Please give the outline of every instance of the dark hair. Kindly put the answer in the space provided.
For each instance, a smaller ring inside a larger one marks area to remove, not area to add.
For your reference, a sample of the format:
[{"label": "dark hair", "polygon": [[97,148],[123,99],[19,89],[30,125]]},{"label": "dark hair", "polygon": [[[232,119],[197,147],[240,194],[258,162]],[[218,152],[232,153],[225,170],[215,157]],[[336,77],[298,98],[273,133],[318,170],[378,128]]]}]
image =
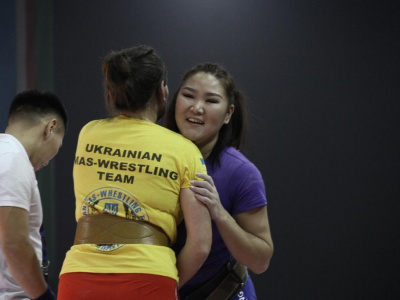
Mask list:
[{"label": "dark hair", "polygon": [[180,132],[175,119],[176,102],[180,89],[186,80],[198,73],[205,73],[210,74],[216,78],[224,89],[228,97],[229,105],[233,104],[235,108],[229,123],[222,126],[220,130],[218,139],[209,157],[212,163],[219,162],[219,155],[223,149],[229,146],[232,146],[239,150],[241,149],[244,144],[244,138],[247,127],[247,115],[245,103],[245,95],[237,89],[233,77],[224,69],[220,65],[212,63],[204,63],[196,66],[187,71],[182,80],[180,87],[175,93],[169,105],[166,115],[166,127],[176,132]]},{"label": "dark hair", "polygon": [[148,102],[154,92],[158,95],[160,91],[160,85],[163,80],[166,85],[167,75],[167,70],[165,65],[161,58],[155,52],[153,48],[145,45],[141,45],[119,51],[113,51],[107,55],[103,61],[102,68],[104,75],[104,79],[105,99],[107,108],[112,112],[119,110],[135,111],[144,109]]},{"label": "dark hair", "polygon": [[27,115],[35,116],[33,115],[41,116],[53,113],[59,116],[62,120],[64,124],[64,128],[66,132],[68,120],[67,113],[64,106],[58,97],[54,93],[48,92],[43,92],[36,89],[30,89],[17,94],[14,98],[9,110],[8,119],[9,120],[23,114],[25,119]]}]

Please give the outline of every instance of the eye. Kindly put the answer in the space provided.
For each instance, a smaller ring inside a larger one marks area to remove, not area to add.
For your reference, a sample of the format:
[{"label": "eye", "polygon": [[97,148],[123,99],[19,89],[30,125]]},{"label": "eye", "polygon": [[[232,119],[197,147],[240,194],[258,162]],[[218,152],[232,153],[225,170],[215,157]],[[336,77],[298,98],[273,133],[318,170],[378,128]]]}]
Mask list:
[{"label": "eye", "polygon": [[183,93],[182,95],[187,98],[189,98],[193,99],[195,97],[191,94],[187,93]]},{"label": "eye", "polygon": [[209,103],[219,103],[219,100],[215,99],[207,99],[206,102]]}]

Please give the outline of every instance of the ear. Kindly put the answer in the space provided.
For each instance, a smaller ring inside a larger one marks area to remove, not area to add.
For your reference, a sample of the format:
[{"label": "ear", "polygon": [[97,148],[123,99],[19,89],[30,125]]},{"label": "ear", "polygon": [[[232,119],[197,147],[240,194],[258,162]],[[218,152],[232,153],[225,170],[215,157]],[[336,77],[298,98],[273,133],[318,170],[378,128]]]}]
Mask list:
[{"label": "ear", "polygon": [[167,102],[169,96],[169,92],[168,85],[167,86],[163,80],[161,83],[160,90],[160,94],[159,98],[160,97],[159,101],[166,102]]},{"label": "ear", "polygon": [[50,138],[54,133],[57,128],[58,124],[58,123],[57,119],[52,119],[46,124],[44,132],[44,140],[46,140]]},{"label": "ear", "polygon": [[234,113],[235,107],[232,103],[229,107],[224,120],[224,124],[228,124],[233,113]]}]

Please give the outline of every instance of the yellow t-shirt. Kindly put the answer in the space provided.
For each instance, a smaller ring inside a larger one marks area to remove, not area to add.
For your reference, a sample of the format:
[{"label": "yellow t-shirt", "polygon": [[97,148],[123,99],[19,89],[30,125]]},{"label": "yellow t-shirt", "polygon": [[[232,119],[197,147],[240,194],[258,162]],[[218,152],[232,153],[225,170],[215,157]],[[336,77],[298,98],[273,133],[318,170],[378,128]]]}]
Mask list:
[{"label": "yellow t-shirt", "polygon": [[[201,153],[193,143],[180,135],[151,122],[119,116],[114,118],[93,121],[84,126],[79,136],[73,172],[76,201],[76,220],[85,215],[104,213],[112,214],[121,217],[149,222],[163,229],[173,243],[176,239],[177,225],[183,220],[179,200],[179,193],[182,188],[188,188],[191,180],[196,178],[195,173],[206,173],[206,168]],[[60,274],[72,272],[109,273],[144,273],[161,275],[177,279],[176,259],[174,253],[169,247],[140,244],[125,244],[105,245],[84,244],[74,246],[68,251]]]}]

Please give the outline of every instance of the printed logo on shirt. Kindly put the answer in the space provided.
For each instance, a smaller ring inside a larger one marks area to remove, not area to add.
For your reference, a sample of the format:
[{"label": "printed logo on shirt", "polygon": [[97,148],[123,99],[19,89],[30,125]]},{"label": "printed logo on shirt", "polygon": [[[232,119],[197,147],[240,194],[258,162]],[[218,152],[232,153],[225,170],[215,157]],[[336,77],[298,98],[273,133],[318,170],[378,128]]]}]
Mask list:
[{"label": "printed logo on shirt", "polygon": [[[114,187],[104,187],[95,190],[88,194],[84,199],[81,209],[82,215],[90,215],[100,213],[107,213],[113,215],[118,215],[130,219],[142,221],[149,221],[149,217],[147,211],[137,199],[129,192],[120,188]],[[91,246],[100,251],[113,251],[124,246],[123,244],[107,245],[94,245]]]},{"label": "printed logo on shirt", "polygon": [[[162,154],[128,149],[122,149],[109,147],[102,145],[87,144],[85,150],[86,154],[76,156],[74,162],[75,166],[93,168],[97,175],[98,180],[133,185],[136,179],[135,176],[140,174],[148,176],[149,175],[167,178],[167,180],[178,181],[179,177],[178,172],[164,167],[164,163],[162,160]],[[89,155],[94,155],[98,157],[87,156]]]},{"label": "printed logo on shirt", "polygon": [[247,300],[247,298],[244,294],[243,291],[240,291],[236,297],[236,299],[241,300]]},{"label": "printed logo on shirt", "polygon": [[112,203],[105,203],[103,211],[106,213],[114,215],[117,215],[118,211],[118,204]]}]

